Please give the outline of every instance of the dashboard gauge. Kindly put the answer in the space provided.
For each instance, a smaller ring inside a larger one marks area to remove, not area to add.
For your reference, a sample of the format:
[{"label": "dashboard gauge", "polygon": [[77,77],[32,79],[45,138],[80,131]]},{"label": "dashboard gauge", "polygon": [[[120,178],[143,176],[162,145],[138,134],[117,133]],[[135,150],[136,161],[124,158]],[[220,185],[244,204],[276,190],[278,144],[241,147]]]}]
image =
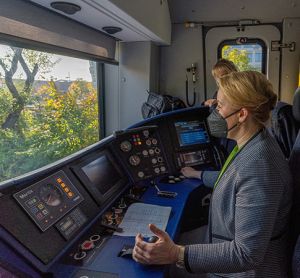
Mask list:
[{"label": "dashboard gauge", "polygon": [[149,130],[145,130],[144,129],[143,134],[146,138],[149,137]]},{"label": "dashboard gauge", "polygon": [[128,141],[123,141],[120,145],[120,149],[124,152],[129,152],[132,148],[132,146],[130,142]]},{"label": "dashboard gauge", "polygon": [[61,204],[63,200],[63,197],[61,192],[57,187],[52,184],[46,184],[41,187],[40,190],[39,194],[41,199],[42,200],[48,205],[53,207],[57,206]]},{"label": "dashboard gauge", "polygon": [[136,155],[133,155],[129,157],[129,163],[134,166],[135,166],[139,165],[141,161],[140,157]]}]

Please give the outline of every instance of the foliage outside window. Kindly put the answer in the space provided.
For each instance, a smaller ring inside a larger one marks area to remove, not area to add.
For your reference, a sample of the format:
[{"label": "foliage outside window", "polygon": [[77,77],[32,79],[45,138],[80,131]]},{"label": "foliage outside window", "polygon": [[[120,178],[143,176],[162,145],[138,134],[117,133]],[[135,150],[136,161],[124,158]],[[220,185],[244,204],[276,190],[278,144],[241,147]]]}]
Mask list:
[{"label": "foliage outside window", "polygon": [[97,99],[95,62],[21,48],[0,45],[0,182],[18,176],[46,165],[64,157],[98,141],[99,139],[98,103]]},{"label": "foliage outside window", "polygon": [[226,44],[222,44],[221,53],[221,57],[229,60],[235,63],[235,64],[239,69],[240,71],[249,70],[253,70],[261,72],[263,71],[263,49],[261,45],[255,43],[251,44],[244,44],[230,43]]}]

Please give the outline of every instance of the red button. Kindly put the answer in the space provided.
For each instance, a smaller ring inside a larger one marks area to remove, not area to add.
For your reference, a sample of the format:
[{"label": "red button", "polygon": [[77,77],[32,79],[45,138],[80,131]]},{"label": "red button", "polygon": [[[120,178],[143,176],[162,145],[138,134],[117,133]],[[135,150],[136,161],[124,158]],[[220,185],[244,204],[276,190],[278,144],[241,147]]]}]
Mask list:
[{"label": "red button", "polygon": [[84,250],[90,250],[94,248],[95,246],[93,242],[91,241],[86,241],[81,244],[81,249]]}]

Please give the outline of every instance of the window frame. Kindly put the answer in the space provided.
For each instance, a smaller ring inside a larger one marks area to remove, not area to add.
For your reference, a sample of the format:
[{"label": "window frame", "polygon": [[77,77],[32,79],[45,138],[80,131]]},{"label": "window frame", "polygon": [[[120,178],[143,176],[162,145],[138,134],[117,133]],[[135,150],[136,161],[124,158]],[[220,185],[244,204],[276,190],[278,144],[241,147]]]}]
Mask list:
[{"label": "window frame", "polygon": [[97,88],[98,107],[99,135],[99,141],[104,138],[105,134],[105,115],[104,110],[105,102],[104,100],[105,96],[104,67],[104,63],[119,64],[107,59],[108,60],[101,58],[85,53],[75,50],[66,49],[61,47],[49,45],[44,43],[29,40],[4,34],[0,34],[0,44],[22,48],[26,48],[32,50],[50,53],[52,54],[68,56],[69,57],[81,59],[96,62]]},{"label": "window frame", "polygon": [[[0,43],[7,46],[11,46],[15,47],[24,48],[36,51],[45,52],[52,54],[61,55],[69,57],[90,61],[96,62],[96,70],[97,82],[96,89],[97,93],[98,111],[98,119],[99,127],[98,140],[96,144],[100,142],[105,136],[105,77],[104,64],[111,64],[118,65],[119,63],[115,61],[107,60],[102,58],[78,51],[50,45],[36,41],[32,41],[25,39],[4,34],[0,34]],[[73,153],[68,155],[50,163],[17,176],[8,179],[0,182],[0,189],[2,184],[10,184],[10,181],[21,180],[25,177],[35,175],[37,171],[42,173],[46,169],[52,169],[55,165],[59,165],[69,160],[69,157],[74,155],[76,153],[82,151],[83,148]]]},{"label": "window frame", "polygon": [[[221,59],[222,57],[222,50],[225,45],[235,46],[236,45],[249,45],[258,44],[262,49],[261,72],[264,74],[266,74],[267,57],[267,48],[266,44],[262,39],[256,38],[238,37],[240,38],[224,40],[218,45],[218,51],[217,55],[218,59]],[[246,42],[244,43],[237,43],[242,39],[246,39]]]}]

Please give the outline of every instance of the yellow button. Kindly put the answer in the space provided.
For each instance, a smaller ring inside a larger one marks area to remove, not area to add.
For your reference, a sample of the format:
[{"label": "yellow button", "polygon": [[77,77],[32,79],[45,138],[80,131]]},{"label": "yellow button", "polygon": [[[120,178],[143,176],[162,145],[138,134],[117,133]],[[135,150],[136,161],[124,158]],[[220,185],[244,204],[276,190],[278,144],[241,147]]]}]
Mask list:
[{"label": "yellow button", "polygon": [[69,192],[68,195],[68,197],[73,197],[73,193],[71,192]]}]

